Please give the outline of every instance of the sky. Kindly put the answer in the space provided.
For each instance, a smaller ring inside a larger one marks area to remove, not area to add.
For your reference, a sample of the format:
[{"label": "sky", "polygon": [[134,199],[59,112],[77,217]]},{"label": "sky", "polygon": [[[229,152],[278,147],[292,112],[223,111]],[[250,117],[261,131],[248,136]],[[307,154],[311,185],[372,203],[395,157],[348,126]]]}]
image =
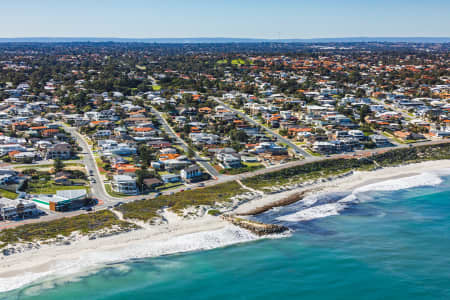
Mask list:
[{"label": "sky", "polygon": [[363,37],[450,37],[450,0],[270,0],[89,0],[0,0],[0,37],[99,37],[144,38],[232,37],[237,38],[282,38]]}]

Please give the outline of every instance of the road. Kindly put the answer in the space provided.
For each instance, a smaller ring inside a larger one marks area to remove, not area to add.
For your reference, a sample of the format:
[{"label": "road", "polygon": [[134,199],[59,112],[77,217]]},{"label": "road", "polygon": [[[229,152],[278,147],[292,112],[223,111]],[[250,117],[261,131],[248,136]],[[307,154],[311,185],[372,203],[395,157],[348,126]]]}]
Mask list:
[{"label": "road", "polygon": [[388,147],[357,151],[353,153],[347,154],[338,154],[332,155],[328,157],[312,157],[302,160],[294,161],[287,163],[263,169],[257,170],[253,172],[248,172],[233,176],[233,178],[227,178],[222,181],[225,181],[248,178],[284,169],[302,165],[306,164],[311,162],[343,158],[347,158],[351,156],[355,155],[355,158],[362,156],[367,156],[373,154],[381,153],[387,151],[401,148],[416,147],[427,145],[442,144],[450,143],[450,140],[437,140],[435,141],[431,141],[421,142],[413,144],[401,144],[398,146]]},{"label": "road", "polygon": [[397,108],[390,104],[385,103],[385,102],[375,98],[371,98],[371,102],[372,101],[380,105],[382,105],[391,109],[396,112],[401,114],[405,120],[410,120],[414,118],[405,111],[401,109]]},{"label": "road", "polygon": [[[155,197],[155,194],[149,195],[143,195],[120,198],[113,197],[108,194],[105,189],[104,184],[97,166],[94,155],[85,139],[75,128],[62,125],[66,131],[73,135],[79,145],[83,150],[84,156],[82,160],[88,171],[92,170],[96,183],[92,184],[91,191],[92,195],[98,199],[102,200],[100,204],[95,207],[95,210],[107,209],[110,206],[120,202],[129,202],[141,199],[151,199]],[[328,157],[309,157],[303,160],[294,161],[287,163],[236,175],[222,176],[215,180],[211,180],[204,182],[205,186],[212,186],[227,182],[249,178],[255,176],[277,171],[284,169],[302,165],[315,161],[319,161],[340,158],[349,157],[349,154],[339,154]],[[0,222],[0,230],[19,226],[25,224],[49,221],[65,217],[83,214],[88,212],[80,210],[66,213],[51,213],[48,215],[33,219],[29,219],[21,221],[10,221]],[[369,150],[362,150],[354,153],[355,157],[362,155],[369,155],[394,149],[412,147],[416,147],[424,145],[428,145],[450,143],[450,140],[437,140],[405,145],[403,144],[396,147],[380,148]],[[166,195],[179,192],[187,187],[182,187],[161,193]]]},{"label": "road", "polygon": [[76,128],[61,124],[66,132],[68,132],[73,136],[77,143],[82,149],[83,158],[82,161],[89,174],[92,174],[92,177],[95,178],[96,183],[91,183],[91,194],[95,197],[99,199],[104,201],[104,205],[108,205],[111,202],[115,203],[122,200],[122,198],[116,198],[109,195],[106,190],[104,182],[99,170],[96,162],[95,157],[90,147],[85,138],[78,132]]},{"label": "road", "polygon": [[266,131],[277,138],[279,142],[285,143],[286,144],[292,148],[296,153],[297,154],[301,154],[301,155],[306,158],[311,157],[313,156],[307,152],[300,147],[291,142],[289,139],[285,138],[274,131],[264,126],[263,126],[255,120],[246,114],[242,112],[231,107],[216,97],[212,97],[215,101],[230,110],[237,114],[248,122],[261,127]]},{"label": "road", "polygon": [[[180,145],[186,153],[187,153],[190,148],[189,146],[183,139],[178,136],[162,115],[159,111],[152,106],[150,106],[152,113],[157,117],[167,134],[171,135],[174,140],[178,141]],[[214,168],[200,156],[197,152],[192,149],[194,153],[194,158],[196,159],[197,163],[201,165],[210,175],[216,178],[223,176]]]}]

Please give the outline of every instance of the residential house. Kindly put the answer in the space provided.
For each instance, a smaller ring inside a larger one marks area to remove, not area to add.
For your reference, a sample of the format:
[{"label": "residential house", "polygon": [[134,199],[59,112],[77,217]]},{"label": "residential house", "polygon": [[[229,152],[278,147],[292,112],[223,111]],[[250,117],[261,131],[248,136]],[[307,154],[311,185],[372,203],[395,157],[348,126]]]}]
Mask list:
[{"label": "residential house", "polygon": [[135,179],[132,177],[128,175],[115,175],[113,176],[112,187],[113,191],[124,194],[130,195],[134,195],[138,194],[138,191]]},{"label": "residential house", "polygon": [[70,144],[63,142],[65,143],[59,143],[47,148],[46,157],[46,159],[70,159],[72,156],[72,148]]},{"label": "residential house", "polygon": [[188,181],[194,181],[200,179],[201,175],[202,177],[202,172],[198,166],[196,165],[192,165],[188,167],[182,170],[181,169],[180,175],[183,180]]}]

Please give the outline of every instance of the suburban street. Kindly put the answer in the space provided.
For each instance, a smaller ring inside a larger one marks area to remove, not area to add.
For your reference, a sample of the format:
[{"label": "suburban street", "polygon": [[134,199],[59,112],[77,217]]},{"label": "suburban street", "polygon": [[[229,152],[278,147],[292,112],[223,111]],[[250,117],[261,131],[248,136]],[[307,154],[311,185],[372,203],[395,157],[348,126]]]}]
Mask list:
[{"label": "suburban street", "polygon": [[300,154],[304,156],[305,158],[312,157],[312,156],[300,147],[291,142],[289,139],[283,137],[274,131],[264,126],[263,126],[259,123],[246,114],[229,106],[229,105],[220,100],[216,97],[212,97],[216,102],[237,114],[244,119],[249,122],[255,125],[259,126],[277,138],[279,142],[285,143],[286,144],[294,150],[296,154]]},{"label": "suburban street", "polygon": [[[179,145],[183,148],[183,150],[187,153],[189,149],[189,145],[182,139],[178,136],[165,119],[159,111],[157,110],[152,106],[150,106],[152,113],[154,113],[157,117],[167,134],[169,134],[174,140],[178,141]],[[214,168],[200,156],[193,148],[192,150],[194,153],[194,157],[199,165],[209,173],[213,178],[223,176]]]},{"label": "suburban street", "polygon": [[95,160],[95,158],[91,148],[84,137],[79,133],[75,127],[70,127],[62,123],[64,130],[70,133],[75,139],[78,145],[82,148],[82,152],[83,156],[82,162],[85,166],[88,175],[92,172],[93,176],[91,177],[95,178],[96,183],[91,183],[91,192],[93,196],[105,202],[104,206],[110,202],[115,202],[123,200],[123,199],[110,196],[105,189],[105,185]]},{"label": "suburban street", "polygon": [[371,101],[375,102],[377,104],[385,106],[391,109],[396,112],[401,114],[405,120],[409,120],[414,118],[405,111],[395,107],[393,105],[389,104],[387,104],[383,101],[376,98],[371,98]]},{"label": "suburban street", "polygon": [[[107,192],[105,188],[104,182],[96,164],[94,155],[90,147],[85,138],[74,127],[70,127],[64,124],[61,124],[65,130],[72,135],[83,150],[82,154],[84,154],[82,160],[73,162],[83,163],[86,167],[88,173],[92,170],[96,182],[91,184],[91,193],[93,197],[99,199],[99,204],[93,209],[98,210],[106,209],[120,202],[129,202],[142,199],[150,199],[155,198],[156,194],[132,196],[119,198],[110,196]],[[327,157],[323,156],[319,157],[311,156],[304,159],[290,162],[236,175],[222,175],[215,179],[204,182],[204,187],[208,187],[236,180],[240,180],[284,169],[303,165],[312,162],[333,159],[342,158],[366,156],[394,149],[446,143],[450,143],[450,140],[437,140],[410,144],[401,144],[397,146],[367,150],[363,150],[348,154],[338,154]],[[46,221],[88,213],[84,210],[68,212],[61,213],[57,212],[52,212],[47,215],[36,218],[19,221],[10,221],[0,222],[0,229],[13,228],[21,225]],[[186,189],[186,185],[160,193],[166,195],[181,192]],[[170,128],[163,118],[157,113],[156,113],[165,125],[170,133],[180,139]],[[201,188],[196,185],[191,185],[190,189]],[[187,147],[186,143],[181,143],[182,146]]]}]

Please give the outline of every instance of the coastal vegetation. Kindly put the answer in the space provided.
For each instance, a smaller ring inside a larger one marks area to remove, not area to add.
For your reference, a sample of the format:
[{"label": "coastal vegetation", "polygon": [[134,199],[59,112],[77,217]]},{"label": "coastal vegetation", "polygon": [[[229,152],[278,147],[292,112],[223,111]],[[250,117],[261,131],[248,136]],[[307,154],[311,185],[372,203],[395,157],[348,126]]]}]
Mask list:
[{"label": "coastal vegetation", "polygon": [[407,163],[421,162],[427,160],[450,159],[450,144],[440,144],[436,145],[430,145],[396,149],[373,155],[369,157],[343,159],[345,158],[329,159],[309,163],[298,166],[255,176],[243,180],[243,183],[250,188],[259,189],[267,188],[276,185],[280,185],[301,182],[344,173],[353,170],[369,170],[380,166],[384,167],[397,165]]},{"label": "coastal vegetation", "polygon": [[[450,144],[438,144],[398,149],[388,151],[363,158],[335,159],[328,159],[251,177],[243,180],[244,185],[253,188],[266,188],[270,186],[320,178],[353,170],[369,170],[381,166],[392,166],[429,160],[450,159]],[[150,221],[155,218],[160,218],[159,211],[164,208],[168,208],[179,214],[186,208],[203,205],[213,207],[209,214],[217,215],[219,211],[215,208],[215,204],[230,202],[232,197],[248,191],[240,186],[236,181],[232,181],[208,187],[176,193],[172,195],[164,195],[154,199],[140,200],[124,204],[115,208],[122,213],[125,219],[136,219],[144,221]],[[60,219],[52,221],[24,225],[14,228],[0,231],[0,242],[3,246],[9,243],[30,242],[37,240],[46,240],[60,236],[69,236],[72,232],[79,231],[82,235],[117,225],[123,230],[136,229],[135,225],[118,219],[112,212],[106,210],[98,212]],[[292,198],[301,198],[301,195],[296,195]],[[291,198],[285,200],[290,202]],[[266,208],[262,207],[262,211]]]},{"label": "coastal vegetation", "polygon": [[252,172],[262,168],[264,168],[264,166],[262,164],[258,163],[243,163],[243,167],[239,168],[223,169],[219,172],[221,173],[229,175],[234,175],[243,173],[248,172]]},{"label": "coastal vegetation", "polygon": [[237,182],[233,181],[233,182],[224,183],[208,187],[192,190],[176,193],[172,195],[165,195],[158,197],[155,199],[141,200],[128,203],[122,205],[117,208],[123,215],[124,219],[137,219],[147,221],[159,217],[158,210],[168,206],[173,211],[177,213],[181,213],[183,209],[200,205],[213,206],[218,202],[228,202],[232,197],[247,191],[240,186]]},{"label": "coastal vegetation", "polygon": [[0,232],[0,248],[10,244],[23,242],[44,241],[62,236],[68,237],[74,232],[78,232],[83,235],[85,235],[104,229],[111,229],[116,226],[121,231],[127,231],[139,228],[134,224],[119,220],[112,212],[105,210],[97,212],[59,219],[47,222],[43,222],[23,225],[15,228],[5,229]]}]

